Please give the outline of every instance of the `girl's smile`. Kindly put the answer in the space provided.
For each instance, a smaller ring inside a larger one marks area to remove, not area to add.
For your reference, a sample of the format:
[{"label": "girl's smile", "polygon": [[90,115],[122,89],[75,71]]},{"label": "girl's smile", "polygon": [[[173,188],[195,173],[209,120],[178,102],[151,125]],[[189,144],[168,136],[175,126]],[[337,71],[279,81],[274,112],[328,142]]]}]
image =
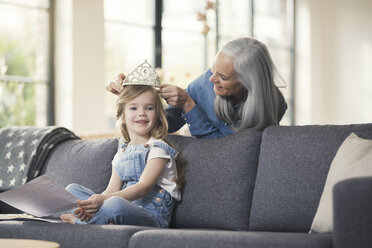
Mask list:
[{"label": "girl's smile", "polygon": [[135,123],[142,124],[146,124],[150,122],[147,120],[138,120],[134,122],[137,122]]}]

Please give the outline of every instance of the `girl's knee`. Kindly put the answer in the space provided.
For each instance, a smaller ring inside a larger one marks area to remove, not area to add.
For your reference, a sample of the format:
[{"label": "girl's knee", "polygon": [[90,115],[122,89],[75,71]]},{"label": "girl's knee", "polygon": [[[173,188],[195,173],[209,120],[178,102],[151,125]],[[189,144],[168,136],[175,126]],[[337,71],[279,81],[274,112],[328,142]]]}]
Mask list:
[{"label": "girl's knee", "polygon": [[118,213],[122,212],[125,207],[129,202],[121,197],[117,196],[114,196],[104,201],[104,203],[101,208],[103,208],[108,211],[112,213]]},{"label": "girl's knee", "polygon": [[111,197],[106,200],[105,201],[106,204],[112,206],[118,206],[118,205],[120,206],[125,205],[127,201],[123,198],[118,196],[114,196],[112,197]]},{"label": "girl's knee", "polygon": [[66,190],[77,197],[81,200],[85,200],[89,198],[94,192],[87,188],[86,188],[81,185],[74,183],[70,184],[66,187]]},{"label": "girl's knee", "polygon": [[66,186],[66,190],[70,192],[72,192],[78,189],[80,189],[80,185],[75,183],[71,183],[73,184],[68,184],[70,185]]}]

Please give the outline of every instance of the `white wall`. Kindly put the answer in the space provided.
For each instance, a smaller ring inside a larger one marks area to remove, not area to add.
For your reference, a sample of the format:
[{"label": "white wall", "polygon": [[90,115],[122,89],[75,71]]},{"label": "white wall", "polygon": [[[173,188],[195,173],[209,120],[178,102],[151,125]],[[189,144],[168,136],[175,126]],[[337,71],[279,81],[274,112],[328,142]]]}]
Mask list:
[{"label": "white wall", "polygon": [[372,0],[297,0],[296,6],[296,124],[340,124],[372,122],[372,30],[371,26],[372,20]]},{"label": "white wall", "polygon": [[56,0],[55,43],[56,52],[55,57],[55,73],[56,125],[66,127],[72,130],[78,134],[92,134],[106,132],[106,123],[103,117],[105,112],[105,103],[104,60],[103,0]]}]

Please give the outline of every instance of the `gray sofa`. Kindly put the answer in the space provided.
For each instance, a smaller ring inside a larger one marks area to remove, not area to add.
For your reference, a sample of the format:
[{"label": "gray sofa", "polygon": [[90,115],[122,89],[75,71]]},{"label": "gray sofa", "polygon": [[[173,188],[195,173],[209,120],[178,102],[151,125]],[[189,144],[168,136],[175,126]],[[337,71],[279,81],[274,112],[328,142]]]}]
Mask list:
[{"label": "gray sofa", "polygon": [[[293,126],[269,127],[262,132],[256,131],[248,131],[217,139],[200,139],[171,135],[167,138],[181,154],[180,159],[186,166],[185,177],[186,183],[182,191],[183,199],[176,205],[170,229],[164,229],[124,225],[74,225],[49,223],[34,221],[0,221],[0,238],[15,238],[38,239],[58,242],[63,247],[128,247],[132,248],[149,247],[284,247],[372,247],[372,177],[345,180],[337,184],[334,189],[334,230],[332,234],[308,234],[318,205],[330,165],[341,143],[352,131],[362,138],[372,139],[372,124],[353,125]],[[63,142],[55,147],[47,159],[46,165],[42,173],[47,175],[64,186],[76,182],[99,192],[107,185],[111,171],[111,161],[117,149],[116,139],[86,140],[73,139]]]}]

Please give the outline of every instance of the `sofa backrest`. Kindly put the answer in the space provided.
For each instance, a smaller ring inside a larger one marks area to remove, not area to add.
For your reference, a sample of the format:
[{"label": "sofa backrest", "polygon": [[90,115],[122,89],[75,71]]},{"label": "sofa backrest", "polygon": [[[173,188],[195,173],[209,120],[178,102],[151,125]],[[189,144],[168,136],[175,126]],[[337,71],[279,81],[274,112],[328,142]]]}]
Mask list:
[{"label": "sofa backrest", "polygon": [[253,191],[257,168],[261,136],[261,132],[255,131],[248,131],[228,136],[223,138],[213,139],[197,139],[190,137],[186,137],[170,135],[167,139],[180,153],[180,160],[185,166],[185,184],[182,190],[182,200],[177,203],[172,220],[171,227],[176,228],[215,228],[237,230],[248,230],[249,216]]},{"label": "sofa backrest", "polygon": [[[261,132],[255,131],[248,131],[217,139],[196,139],[192,137],[169,135],[167,139],[180,153],[179,160],[185,165],[185,184],[182,190],[182,200],[177,203],[173,216],[171,227],[178,228],[215,228],[237,230],[248,230],[249,217],[253,192],[257,169],[261,136]],[[47,160],[45,168],[42,174],[46,174],[60,184],[66,186],[71,183],[78,183],[97,192],[102,192],[107,186],[111,173],[111,162],[117,150],[117,139],[103,139],[101,140],[72,140],[64,142],[55,147]]]},{"label": "sofa backrest", "polygon": [[353,131],[362,138],[372,138],[372,124],[354,125],[293,126],[289,127],[284,126],[270,127],[263,131],[261,145],[257,175],[252,204],[250,219],[250,230],[271,231],[292,231],[305,232],[309,231],[321,197],[330,165],[339,147],[347,136]]},{"label": "sofa backrest", "polygon": [[117,150],[118,144],[118,140],[113,138],[111,139],[87,140],[72,140],[63,142],[56,147],[54,149],[48,158],[42,174],[46,174],[51,178],[64,187],[71,183],[77,183],[89,188],[95,192],[100,193],[105,190],[110,178],[112,169],[111,162]]}]

